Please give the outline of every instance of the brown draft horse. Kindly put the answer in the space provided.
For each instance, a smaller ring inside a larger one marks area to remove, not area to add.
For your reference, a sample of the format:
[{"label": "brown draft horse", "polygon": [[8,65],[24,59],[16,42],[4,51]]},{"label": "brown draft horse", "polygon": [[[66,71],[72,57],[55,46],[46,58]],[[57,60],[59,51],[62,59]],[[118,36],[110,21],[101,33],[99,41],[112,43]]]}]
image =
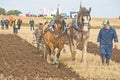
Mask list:
[{"label": "brown draft horse", "polygon": [[[53,64],[59,65],[59,61],[58,60],[60,56],[60,53],[64,46],[64,44],[66,40],[67,37],[66,34],[62,34],[61,36],[61,32],[63,28],[66,24],[65,23],[64,18],[63,18],[60,16],[56,16],[53,18],[54,24],[53,25],[54,33],[51,32],[49,28],[46,32],[45,32],[43,37],[46,50],[47,62]],[[55,49],[58,48],[58,49],[56,52]]]},{"label": "brown draft horse", "polygon": [[77,46],[81,40],[83,44],[82,57],[81,61],[86,64],[86,60],[87,46],[88,38],[89,40],[90,25],[91,16],[90,15],[91,9],[90,7],[88,11],[85,7],[81,7],[78,13],[72,21],[73,22],[69,23],[67,27],[69,27],[68,34],[71,44],[70,42],[70,48],[72,56],[72,60],[75,60],[76,56],[76,50]]}]

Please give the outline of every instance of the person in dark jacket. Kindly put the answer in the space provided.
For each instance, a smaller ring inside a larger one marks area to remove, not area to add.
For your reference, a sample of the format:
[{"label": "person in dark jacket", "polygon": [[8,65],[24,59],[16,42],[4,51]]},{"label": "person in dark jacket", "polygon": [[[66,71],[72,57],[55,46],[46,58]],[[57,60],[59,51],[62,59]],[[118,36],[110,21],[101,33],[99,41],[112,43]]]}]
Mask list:
[{"label": "person in dark jacket", "polygon": [[32,18],[29,22],[30,26],[30,29],[31,31],[34,30],[34,20]]},{"label": "person in dark jacket", "polygon": [[22,22],[22,19],[19,18],[18,21],[18,25],[17,23],[18,26],[19,31],[20,30]]},{"label": "person in dark jacket", "polygon": [[7,30],[9,29],[9,20],[7,18],[5,21],[5,25]]},{"label": "person in dark jacket", "polygon": [[5,22],[4,18],[2,18],[1,23],[1,28],[3,31],[5,23]]},{"label": "person in dark jacket", "polygon": [[100,46],[100,53],[102,61],[103,66],[105,64],[105,60],[103,59],[106,59],[106,63],[108,66],[112,55],[113,42],[113,38],[114,40],[115,48],[117,48],[118,38],[116,32],[116,31],[113,27],[109,25],[109,20],[105,20],[104,22],[103,20],[103,25],[104,27],[100,29],[102,30],[100,30],[97,38],[97,42],[99,42]]}]

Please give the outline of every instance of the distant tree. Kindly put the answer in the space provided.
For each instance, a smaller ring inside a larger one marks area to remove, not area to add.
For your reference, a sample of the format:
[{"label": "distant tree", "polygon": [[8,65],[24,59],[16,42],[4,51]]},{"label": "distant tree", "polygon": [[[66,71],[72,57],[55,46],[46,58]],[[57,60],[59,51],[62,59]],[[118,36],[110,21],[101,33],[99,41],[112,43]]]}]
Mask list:
[{"label": "distant tree", "polygon": [[7,12],[7,15],[14,15],[14,13],[15,15],[14,10],[11,10]]},{"label": "distant tree", "polygon": [[7,15],[16,15],[17,16],[22,13],[21,11],[17,10],[9,10],[7,13]]},{"label": "distant tree", "polygon": [[18,10],[15,10],[15,14],[17,15],[22,14],[22,12]]},{"label": "distant tree", "polygon": [[5,9],[0,7],[0,16],[1,14],[5,15],[6,13]]}]

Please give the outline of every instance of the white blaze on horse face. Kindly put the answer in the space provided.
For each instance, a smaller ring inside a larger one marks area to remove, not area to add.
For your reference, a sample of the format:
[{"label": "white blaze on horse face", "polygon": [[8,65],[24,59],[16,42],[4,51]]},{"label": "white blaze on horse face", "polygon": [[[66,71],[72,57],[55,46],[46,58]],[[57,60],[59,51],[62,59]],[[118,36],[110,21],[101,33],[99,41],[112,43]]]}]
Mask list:
[{"label": "white blaze on horse face", "polygon": [[58,36],[61,30],[61,25],[59,24],[54,24],[54,32],[55,36]]},{"label": "white blaze on horse face", "polygon": [[89,29],[89,23],[90,17],[88,16],[84,16],[83,18],[83,22],[84,26],[83,27],[83,31],[85,31],[85,32],[89,30],[88,27]]}]

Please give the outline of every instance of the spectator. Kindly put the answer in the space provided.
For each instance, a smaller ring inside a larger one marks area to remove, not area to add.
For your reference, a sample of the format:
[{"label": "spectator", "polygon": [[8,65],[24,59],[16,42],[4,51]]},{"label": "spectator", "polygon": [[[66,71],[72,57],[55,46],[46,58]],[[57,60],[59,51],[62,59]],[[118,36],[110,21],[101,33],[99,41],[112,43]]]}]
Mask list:
[{"label": "spectator", "polygon": [[7,30],[9,29],[9,20],[7,18],[5,21],[5,25]]},{"label": "spectator", "polygon": [[34,20],[32,18],[29,22],[30,26],[30,29],[31,31],[34,30]]},{"label": "spectator", "polygon": [[18,23],[17,25],[18,21],[19,20],[15,19],[14,20],[12,24],[13,28],[13,32],[14,34],[18,34]]},{"label": "spectator", "polygon": [[22,19],[19,18],[18,21],[18,29],[20,30],[22,22]]},{"label": "spectator", "polygon": [[1,28],[3,31],[5,23],[4,18],[2,18],[1,23]]},{"label": "spectator", "polygon": [[9,19],[9,24],[11,28],[12,26],[12,24],[14,20],[15,19],[11,16]]}]

